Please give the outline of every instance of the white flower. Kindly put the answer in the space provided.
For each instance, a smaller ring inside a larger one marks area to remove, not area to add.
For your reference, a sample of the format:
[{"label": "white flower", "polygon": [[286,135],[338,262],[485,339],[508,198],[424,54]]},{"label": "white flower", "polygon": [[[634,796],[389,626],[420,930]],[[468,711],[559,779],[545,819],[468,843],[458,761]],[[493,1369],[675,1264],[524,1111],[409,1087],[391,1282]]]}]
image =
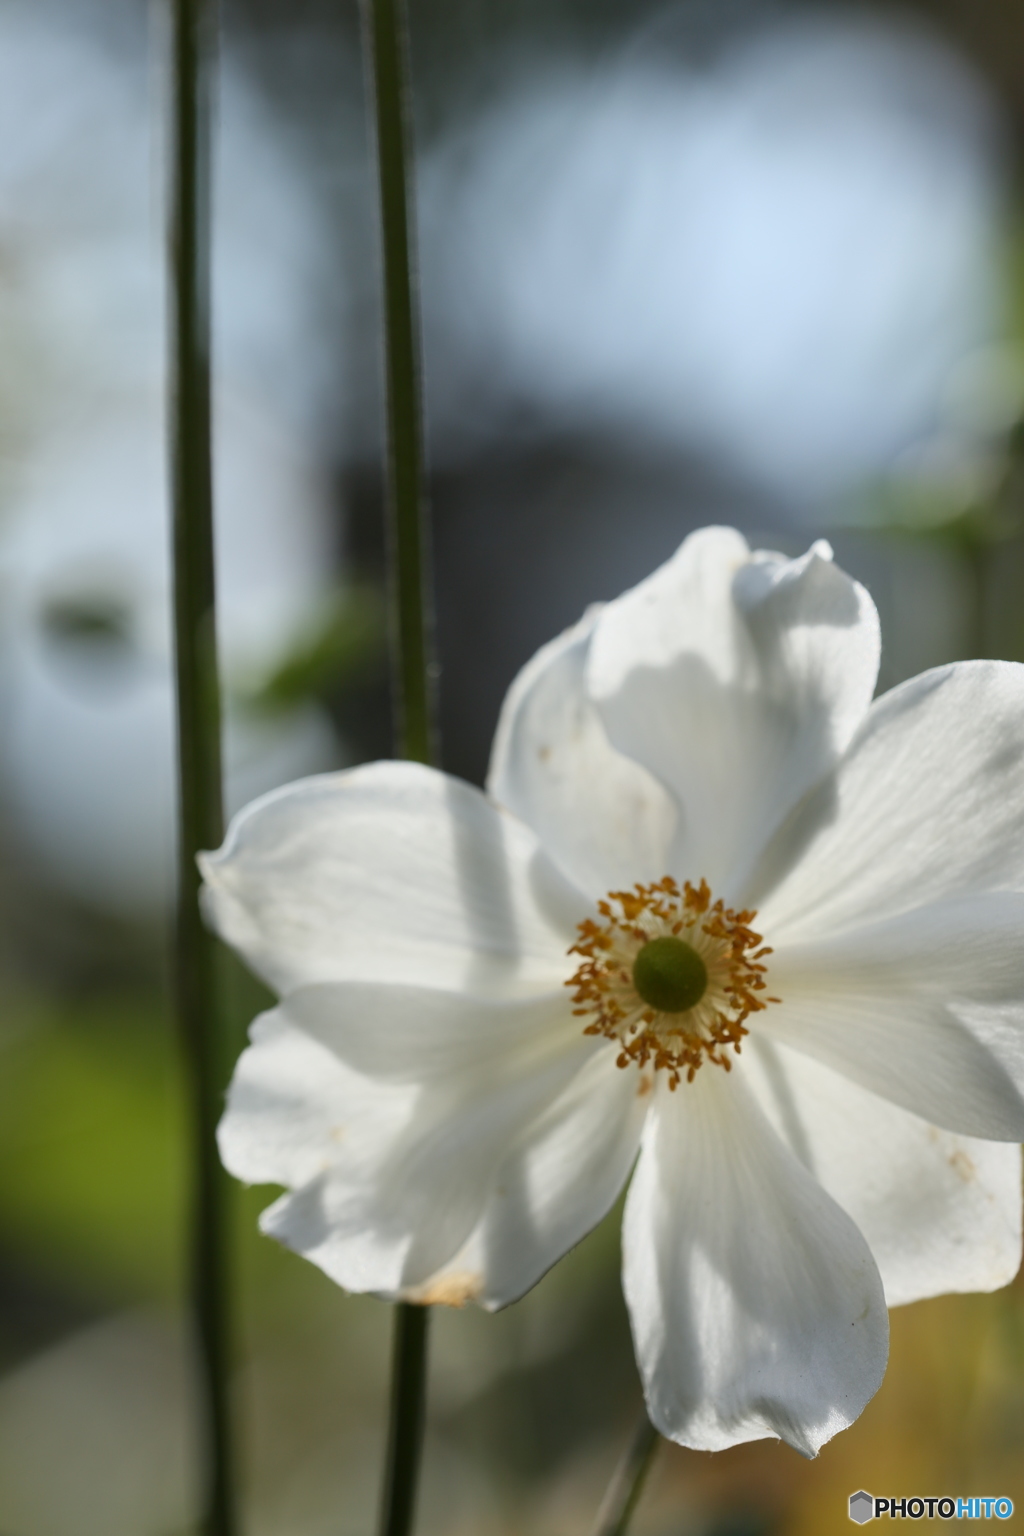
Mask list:
[{"label": "white flower", "polygon": [[982,661],[938,668],[871,702],[880,645],[873,603],[818,544],[800,561],[751,551],[737,532],[712,528],[692,536],[663,568],[541,650],[512,686],[498,729],[488,795],[416,764],[382,763],[302,782],[262,798],[236,819],[222,852],[204,857],[211,921],[282,997],[257,1023],[236,1072],[220,1137],[225,1165],[240,1178],[288,1186],[261,1225],[349,1289],[428,1302],[510,1303],[604,1216],[636,1165],[623,1223],[624,1285],[651,1417],[676,1441],[708,1450],[775,1434],[808,1455],[856,1417],[879,1385],[887,1354],[886,1306],[946,1291],[996,1288],[1014,1275],[1020,1256],[1020,1142],[1024,1130],[1024,668]]}]

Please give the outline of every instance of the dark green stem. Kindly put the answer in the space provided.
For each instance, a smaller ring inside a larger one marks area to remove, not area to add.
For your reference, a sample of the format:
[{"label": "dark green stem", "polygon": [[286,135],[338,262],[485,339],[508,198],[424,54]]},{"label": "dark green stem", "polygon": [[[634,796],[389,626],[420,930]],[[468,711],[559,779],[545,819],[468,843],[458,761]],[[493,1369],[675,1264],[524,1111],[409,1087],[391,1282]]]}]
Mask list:
[{"label": "dark green stem", "polygon": [[[411,135],[406,24],[400,0],[363,0],[364,26],[379,179],[386,364],[387,491],[397,755],[423,763],[436,761],[437,748],[423,465],[423,438],[409,168]],[[382,1536],[407,1536],[412,1531],[424,1425],[429,1313],[423,1308],[400,1304],[396,1307],[389,1433],[380,1527]]]},{"label": "dark green stem", "polygon": [[386,352],[388,507],[398,755],[424,763],[435,761],[437,748],[432,656],[432,627],[428,597],[429,566],[423,482],[423,439],[409,169],[410,126],[406,28],[400,0],[364,0],[365,32],[374,107],[374,123],[379,174]]},{"label": "dark green stem", "polygon": [[225,1181],[214,1144],[222,1089],[216,943],[201,921],[196,852],[217,847],[223,839],[220,745],[220,715],[215,620],[210,403],[210,77],[214,21],[211,0],[172,0],[173,88],[171,246],[172,288],[171,370],[174,609],[179,773],[179,887],[176,935],[176,1000],[191,1100],[192,1144],[192,1302],[198,1347],[206,1461],[206,1500],[202,1528],[207,1536],[235,1536],[228,1399],[228,1303],[226,1265]]},{"label": "dark green stem", "polygon": [[651,1424],[645,1411],[637,1425],[629,1445],[615,1471],[602,1503],[592,1536],[625,1536],[640,1498],[659,1438],[658,1433]]},{"label": "dark green stem", "polygon": [[395,1309],[394,1319],[391,1404],[380,1528],[382,1536],[404,1536],[413,1529],[419,1467],[424,1428],[429,1309],[400,1303]]}]

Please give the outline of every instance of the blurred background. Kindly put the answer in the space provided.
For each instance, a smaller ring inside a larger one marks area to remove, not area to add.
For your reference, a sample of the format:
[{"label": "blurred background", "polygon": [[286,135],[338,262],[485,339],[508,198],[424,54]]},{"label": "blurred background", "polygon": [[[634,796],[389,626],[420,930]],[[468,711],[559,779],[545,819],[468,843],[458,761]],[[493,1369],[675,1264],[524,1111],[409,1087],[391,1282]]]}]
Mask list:
[{"label": "blurred background", "polygon": [[[445,765],[480,782],[503,690],[539,643],[652,569],[695,525],[728,520],[756,542],[796,554],[821,535],[876,596],[884,629],[882,689],[937,662],[984,654],[1024,660],[1024,226],[1018,153],[1024,110],[1019,15],[1001,0],[940,0],[897,6],[728,0],[410,0],[416,98],[420,248]],[[186,1256],[185,1107],[166,994],[174,816],[164,401],[165,14],[143,0],[0,0],[0,1529],[4,1536],[184,1536],[196,1511],[189,1347],[181,1312]],[[279,782],[389,752],[379,457],[381,405],[375,211],[355,0],[225,0],[217,143],[215,284],[218,543],[230,805]],[[422,1520],[423,1536],[584,1536],[641,1401],[618,1281],[618,1212],[518,1305],[495,1318],[468,1310],[437,1315]],[[810,1464],[769,1442],[710,1457],[663,1446],[635,1525],[636,1536],[815,1536],[844,1528],[850,1491],[1024,1496],[1024,1294],[1019,1283],[992,1297],[951,1297],[895,1312],[887,1382],[859,1422]],[[255,1217],[272,1190],[237,1196],[238,1400],[247,1536],[361,1536],[372,1528],[382,1452],[389,1318],[381,1303],[342,1295],[315,1269],[256,1236]],[[236,1041],[260,1002],[255,984],[231,973]]]}]

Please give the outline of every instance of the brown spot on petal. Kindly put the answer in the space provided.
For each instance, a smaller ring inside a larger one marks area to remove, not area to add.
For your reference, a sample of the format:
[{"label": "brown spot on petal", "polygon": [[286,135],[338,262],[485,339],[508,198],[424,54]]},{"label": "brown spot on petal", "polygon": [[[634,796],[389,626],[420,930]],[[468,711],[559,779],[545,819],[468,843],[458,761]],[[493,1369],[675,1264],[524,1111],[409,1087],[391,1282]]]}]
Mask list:
[{"label": "brown spot on petal", "polygon": [[460,1308],[468,1302],[478,1299],[483,1289],[483,1276],[470,1272],[449,1272],[419,1286],[410,1288],[403,1293],[403,1301],[419,1305],[439,1305]]},{"label": "brown spot on petal", "polygon": [[637,1098],[643,1098],[652,1092],[653,1082],[650,1077],[644,1076],[640,1080],[637,1090]]},{"label": "brown spot on petal", "polygon": [[971,1158],[961,1149],[957,1149],[949,1156],[948,1160],[951,1167],[965,1182],[972,1182],[976,1176],[976,1168]]}]

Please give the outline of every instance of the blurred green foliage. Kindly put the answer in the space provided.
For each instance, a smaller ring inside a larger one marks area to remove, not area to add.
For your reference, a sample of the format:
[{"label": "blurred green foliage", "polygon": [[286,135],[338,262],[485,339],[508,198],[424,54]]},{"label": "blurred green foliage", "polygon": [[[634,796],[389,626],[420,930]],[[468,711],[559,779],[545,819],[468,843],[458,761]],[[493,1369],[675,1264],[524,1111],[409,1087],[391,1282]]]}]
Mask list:
[{"label": "blurred green foliage", "polygon": [[335,697],[347,689],[381,673],[386,657],[387,630],[385,602],[380,588],[367,582],[338,589],[323,601],[282,662],[258,688],[243,698],[250,709],[267,712],[284,712],[310,698]]},{"label": "blurred green foliage", "polygon": [[22,1013],[8,1010],[0,1054],[0,1231],[4,1243],[51,1280],[110,1300],[146,1297],[169,1300],[180,1293],[185,1189],[182,1144],[184,1110],[179,1063],[164,1011],[154,999],[144,997],[75,1003],[34,999]]}]

